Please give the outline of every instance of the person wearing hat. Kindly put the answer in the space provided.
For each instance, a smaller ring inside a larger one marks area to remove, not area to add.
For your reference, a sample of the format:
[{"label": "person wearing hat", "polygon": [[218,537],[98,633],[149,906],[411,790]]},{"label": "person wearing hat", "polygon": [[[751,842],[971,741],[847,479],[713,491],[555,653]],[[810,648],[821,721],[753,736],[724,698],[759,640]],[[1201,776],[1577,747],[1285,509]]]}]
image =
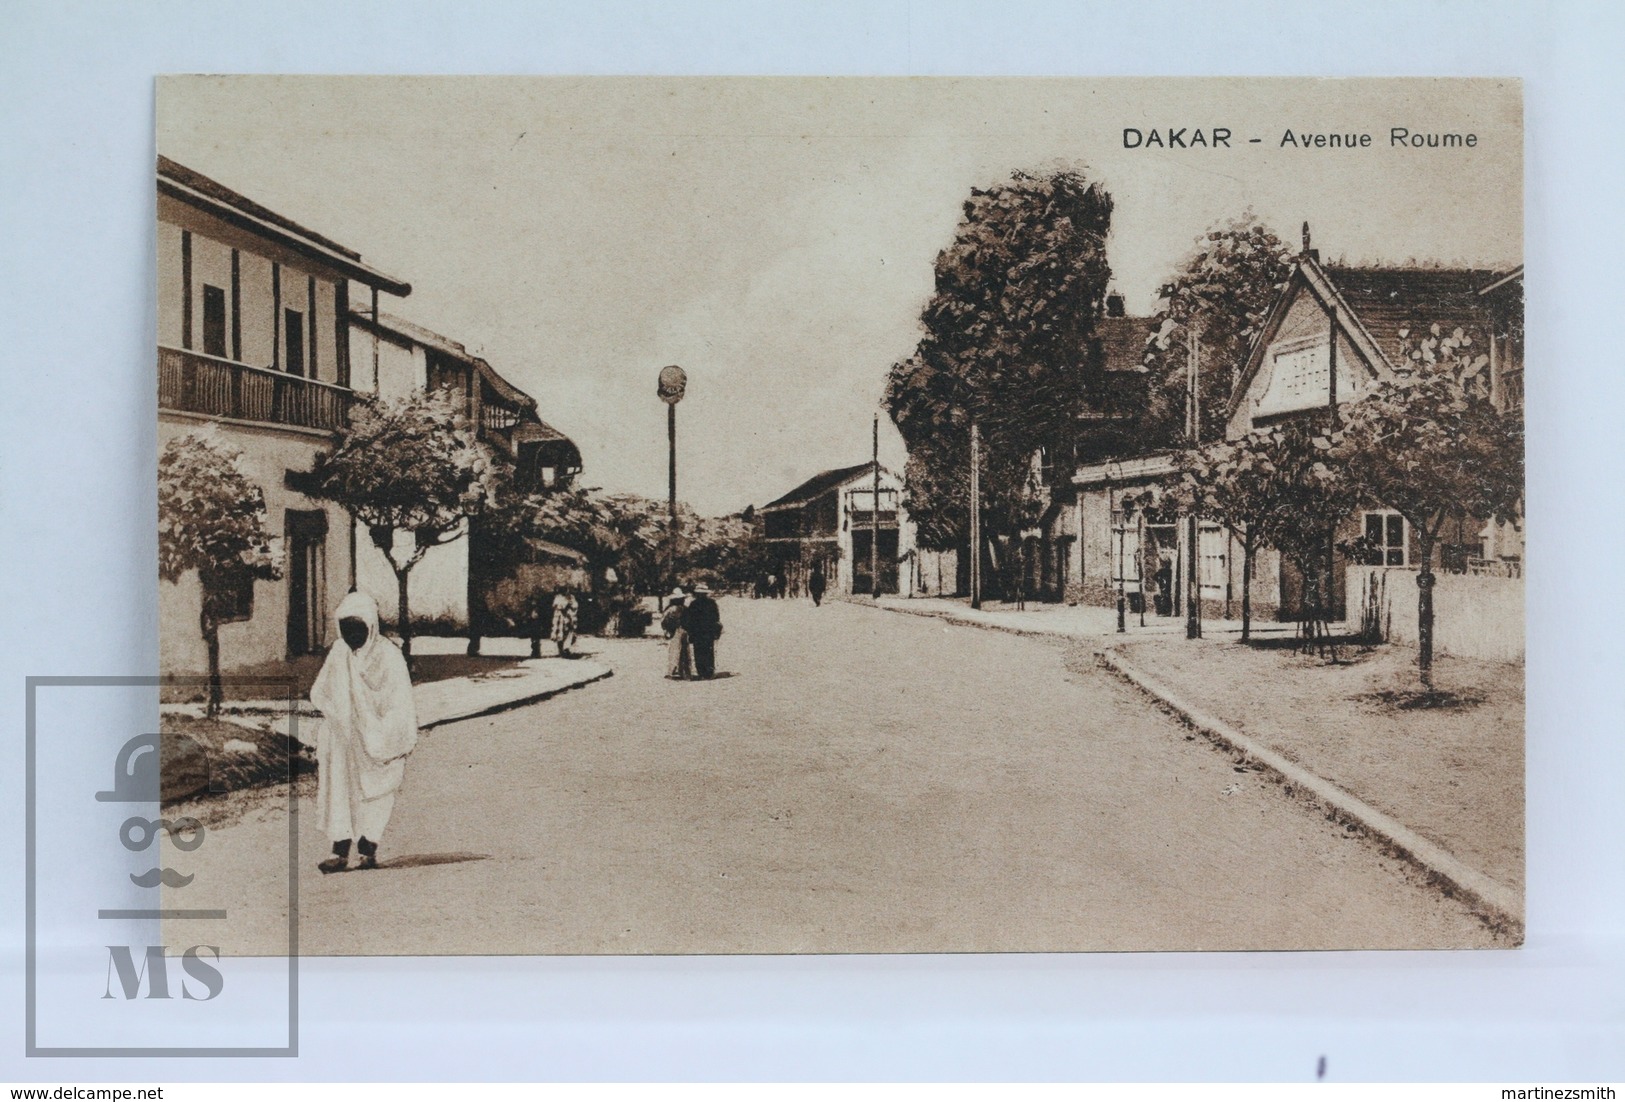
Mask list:
[{"label": "person wearing hat", "polygon": [[693,651],[693,659],[696,676],[701,679],[711,679],[715,672],[715,643],[722,633],[719,608],[715,600],[711,598],[709,587],[703,582],[693,586],[693,595],[682,613],[682,625]]},{"label": "person wearing hat", "polygon": [[668,641],[668,667],[667,678],[677,680],[687,679],[692,676],[692,661],[688,637],[683,627],[684,606],[688,595],[678,586],[671,593],[661,621],[662,631]]}]

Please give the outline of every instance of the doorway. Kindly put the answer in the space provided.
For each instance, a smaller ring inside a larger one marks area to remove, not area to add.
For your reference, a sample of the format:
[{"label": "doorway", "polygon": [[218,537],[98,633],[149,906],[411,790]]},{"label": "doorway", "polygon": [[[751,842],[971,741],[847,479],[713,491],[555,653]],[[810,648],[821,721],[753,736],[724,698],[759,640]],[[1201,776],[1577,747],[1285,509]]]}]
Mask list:
[{"label": "doorway", "polygon": [[325,646],[326,558],[327,515],[321,510],[287,510],[285,522],[286,544],[286,574],[288,586],[287,650],[290,657],[321,653]]}]

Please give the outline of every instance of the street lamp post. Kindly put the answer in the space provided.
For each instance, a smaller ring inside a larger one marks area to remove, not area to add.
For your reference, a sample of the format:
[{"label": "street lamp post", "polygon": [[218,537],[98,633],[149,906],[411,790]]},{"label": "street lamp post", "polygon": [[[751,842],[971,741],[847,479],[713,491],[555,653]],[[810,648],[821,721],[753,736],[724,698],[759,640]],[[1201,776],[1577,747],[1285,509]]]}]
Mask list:
[{"label": "street lamp post", "polygon": [[668,584],[675,586],[677,578],[677,546],[678,542],[676,421],[675,408],[686,392],[687,375],[679,366],[671,365],[661,369],[658,377],[657,396],[667,404],[668,452]]}]

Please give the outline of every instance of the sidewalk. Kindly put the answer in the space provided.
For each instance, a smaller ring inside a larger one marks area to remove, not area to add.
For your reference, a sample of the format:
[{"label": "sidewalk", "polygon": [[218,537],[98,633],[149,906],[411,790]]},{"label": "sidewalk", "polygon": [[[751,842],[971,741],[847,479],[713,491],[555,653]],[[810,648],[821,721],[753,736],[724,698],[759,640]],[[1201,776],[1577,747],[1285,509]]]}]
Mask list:
[{"label": "sidewalk", "polygon": [[1234,785],[1283,785],[1289,796],[1314,800],[1351,830],[1362,830],[1446,885],[1514,924],[1521,924],[1524,876],[1523,667],[1442,656],[1436,657],[1435,683],[1458,698],[1445,707],[1417,708],[1409,697],[1417,687],[1414,649],[1391,645],[1367,651],[1347,646],[1338,665],[1294,653],[1288,644],[1298,628],[1293,623],[1254,622],[1251,635],[1263,646],[1239,646],[1240,621],[1204,620],[1201,640],[1185,640],[1183,618],[1126,616],[1125,633],[1117,633],[1116,609],[1030,603],[1025,611],[990,602],[974,611],[961,599],[882,597],[876,604],[883,609],[1025,635],[1091,642],[1101,660],[1239,759]]},{"label": "sidewalk", "polygon": [[1522,668],[1445,656],[1436,658],[1435,684],[1455,698],[1438,707],[1416,707],[1415,651],[1405,647],[1347,648],[1344,661],[1333,665],[1280,647],[1242,647],[1223,640],[1177,641],[1164,638],[1102,648],[1106,663],[1177,712],[1210,739],[1240,754],[1237,783],[1286,785],[1289,795],[1307,795],[1355,829],[1364,829],[1437,878],[1515,922],[1521,922],[1524,875],[1524,708]]},{"label": "sidewalk", "polygon": [[[612,668],[595,655],[576,659],[526,658],[473,675],[418,683],[413,689],[420,728],[425,729],[523,706],[611,676]],[[287,702],[268,700],[227,701],[221,712],[222,720],[287,735]],[[424,637],[413,639],[414,653],[421,655],[461,655],[467,647],[465,638]],[[529,640],[511,639],[485,639],[482,652],[493,657],[529,655]],[[163,714],[202,717],[205,708],[200,703],[163,704]],[[296,703],[301,718],[317,715],[307,700]],[[597,644],[601,640],[583,640],[583,644]]]},{"label": "sidewalk", "polygon": [[[1028,601],[1024,611],[1004,602],[986,601],[981,609],[972,609],[966,600],[924,597],[908,598],[882,596],[874,605],[889,611],[941,618],[949,621],[1026,635],[1089,639],[1118,635],[1116,608]],[[1143,636],[1185,635],[1184,617],[1160,617],[1147,612],[1142,627],[1140,615],[1126,612],[1124,639]],[[1254,620],[1252,627],[1253,637],[1290,636],[1296,632],[1296,624]],[[1203,620],[1203,635],[1240,636],[1240,620]]]}]

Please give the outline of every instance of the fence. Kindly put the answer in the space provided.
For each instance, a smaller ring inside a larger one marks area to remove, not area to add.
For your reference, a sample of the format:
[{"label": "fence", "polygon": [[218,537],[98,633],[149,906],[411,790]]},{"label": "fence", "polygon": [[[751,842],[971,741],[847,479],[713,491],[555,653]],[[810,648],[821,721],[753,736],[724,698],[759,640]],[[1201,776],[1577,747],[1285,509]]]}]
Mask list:
[{"label": "fence", "polygon": [[[1524,658],[1524,591],[1521,577],[1439,573],[1434,588],[1434,644],[1436,653],[1520,664]],[[1418,601],[1417,570],[1409,568],[1350,566],[1346,575],[1349,621],[1362,621],[1385,640],[1415,646],[1418,640],[1417,621]]]}]

